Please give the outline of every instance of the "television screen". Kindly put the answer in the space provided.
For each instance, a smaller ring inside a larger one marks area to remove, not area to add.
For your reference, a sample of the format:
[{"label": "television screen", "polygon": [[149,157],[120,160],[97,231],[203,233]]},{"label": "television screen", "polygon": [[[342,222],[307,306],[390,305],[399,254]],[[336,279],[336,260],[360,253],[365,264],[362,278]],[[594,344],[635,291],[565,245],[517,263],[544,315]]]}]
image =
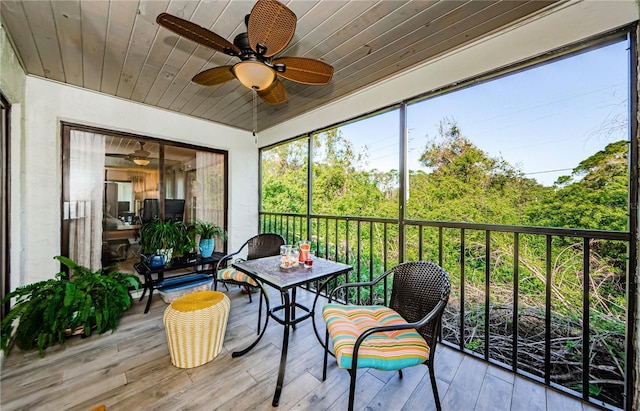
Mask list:
[{"label": "television screen", "polygon": [[165,220],[169,220],[182,222],[184,213],[185,203],[185,199],[165,199]]},{"label": "television screen", "polygon": [[159,211],[158,200],[156,199],[145,199],[143,203],[143,207],[141,213],[142,222],[145,223],[154,220],[158,218]]},{"label": "television screen", "polygon": [[130,210],[130,202],[126,201],[118,201],[118,217],[122,216],[124,213],[128,213]]}]

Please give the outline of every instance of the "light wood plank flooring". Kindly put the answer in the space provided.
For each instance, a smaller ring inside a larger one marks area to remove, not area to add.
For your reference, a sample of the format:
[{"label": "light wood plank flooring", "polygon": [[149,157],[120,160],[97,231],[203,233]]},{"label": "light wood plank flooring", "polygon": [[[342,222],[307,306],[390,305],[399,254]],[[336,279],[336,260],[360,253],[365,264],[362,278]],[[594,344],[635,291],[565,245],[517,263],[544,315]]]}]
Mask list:
[{"label": "light wood plank flooring", "polygon": [[[272,410],[271,401],[276,384],[282,339],[282,327],[274,321],[270,321],[266,334],[252,352],[240,358],[231,358],[231,352],[242,348],[254,339],[257,316],[257,297],[249,305],[247,296],[234,287],[226,294],[231,298],[232,306],[223,351],[212,362],[193,369],[178,369],[171,364],[162,319],[166,304],[156,297],[148,315],[143,313],[146,300],[137,303],[124,315],[116,332],[84,338],[74,337],[64,346],[50,347],[42,359],[34,352],[22,352],[15,347],[6,359],[2,370],[0,407],[3,411],[20,410],[89,410],[99,405],[105,405],[107,410]],[[592,410],[591,406],[501,369],[440,345],[436,357],[436,377],[444,410],[556,410],[571,411]],[[321,381],[323,351],[313,332],[311,321],[304,321],[290,335],[289,354],[284,386],[278,410],[320,409],[343,410],[347,408],[349,378],[346,370],[339,370],[331,360],[326,382]],[[360,372],[356,396],[356,409],[379,410],[430,410],[435,408],[427,367],[419,366],[404,370],[404,378],[400,380],[397,373],[369,370]],[[298,292],[299,298],[310,300],[307,292]],[[273,295],[270,301],[279,301],[279,296]]]}]

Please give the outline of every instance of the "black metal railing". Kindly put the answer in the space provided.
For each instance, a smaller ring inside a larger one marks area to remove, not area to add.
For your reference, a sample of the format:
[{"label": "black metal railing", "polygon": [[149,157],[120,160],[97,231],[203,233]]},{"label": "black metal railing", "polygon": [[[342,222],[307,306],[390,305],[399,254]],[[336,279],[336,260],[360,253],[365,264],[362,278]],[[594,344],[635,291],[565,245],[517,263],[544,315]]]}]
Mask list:
[{"label": "black metal railing", "polygon": [[[260,212],[260,232],[279,232],[290,245],[302,240],[311,240],[313,249],[319,256],[353,265],[352,273],[341,281],[367,281],[404,260],[427,260],[436,262],[451,274],[452,292],[443,320],[442,339],[445,344],[606,408],[622,408],[624,403],[624,382],[628,375],[624,367],[626,302],[624,293],[627,273],[627,250],[630,244],[630,232],[497,225],[450,222],[392,219]],[[354,303],[385,303],[389,300],[390,284],[385,282],[379,288],[367,290],[347,297]],[[404,244],[400,244],[400,230],[404,230]]]}]

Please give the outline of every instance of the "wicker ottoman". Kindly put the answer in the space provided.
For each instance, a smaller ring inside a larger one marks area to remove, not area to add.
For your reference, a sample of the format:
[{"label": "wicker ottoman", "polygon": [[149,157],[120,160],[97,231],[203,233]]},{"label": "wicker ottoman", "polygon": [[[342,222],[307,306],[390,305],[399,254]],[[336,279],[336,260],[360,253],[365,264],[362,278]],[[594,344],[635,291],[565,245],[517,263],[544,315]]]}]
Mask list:
[{"label": "wicker ottoman", "polygon": [[214,359],[222,349],[230,307],[230,300],[224,293],[215,291],[199,291],[177,298],[166,308],[163,319],[173,365],[180,368],[193,368],[204,364]]}]

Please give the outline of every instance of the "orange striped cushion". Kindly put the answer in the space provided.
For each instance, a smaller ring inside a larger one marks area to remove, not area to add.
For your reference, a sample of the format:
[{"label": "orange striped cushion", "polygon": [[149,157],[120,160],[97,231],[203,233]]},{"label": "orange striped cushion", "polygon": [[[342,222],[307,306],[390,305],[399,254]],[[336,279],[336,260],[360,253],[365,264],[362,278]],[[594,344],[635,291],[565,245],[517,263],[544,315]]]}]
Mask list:
[{"label": "orange striped cushion", "polygon": [[223,280],[233,280],[237,282],[246,283],[252,286],[257,286],[257,283],[250,277],[244,273],[240,271],[236,270],[232,268],[227,268],[219,270],[218,275],[218,279]]},{"label": "orange striped cushion", "polygon": [[[333,345],[339,367],[349,369],[352,365],[353,350],[357,337],[368,328],[384,325],[406,324],[405,320],[396,312],[388,307],[380,306],[353,306],[338,304],[326,304],[323,309],[323,314]],[[424,339],[414,328],[403,330],[372,334],[364,340],[359,349],[357,368],[373,368],[383,370],[396,370],[420,364],[426,361],[429,355],[429,347]]]}]

